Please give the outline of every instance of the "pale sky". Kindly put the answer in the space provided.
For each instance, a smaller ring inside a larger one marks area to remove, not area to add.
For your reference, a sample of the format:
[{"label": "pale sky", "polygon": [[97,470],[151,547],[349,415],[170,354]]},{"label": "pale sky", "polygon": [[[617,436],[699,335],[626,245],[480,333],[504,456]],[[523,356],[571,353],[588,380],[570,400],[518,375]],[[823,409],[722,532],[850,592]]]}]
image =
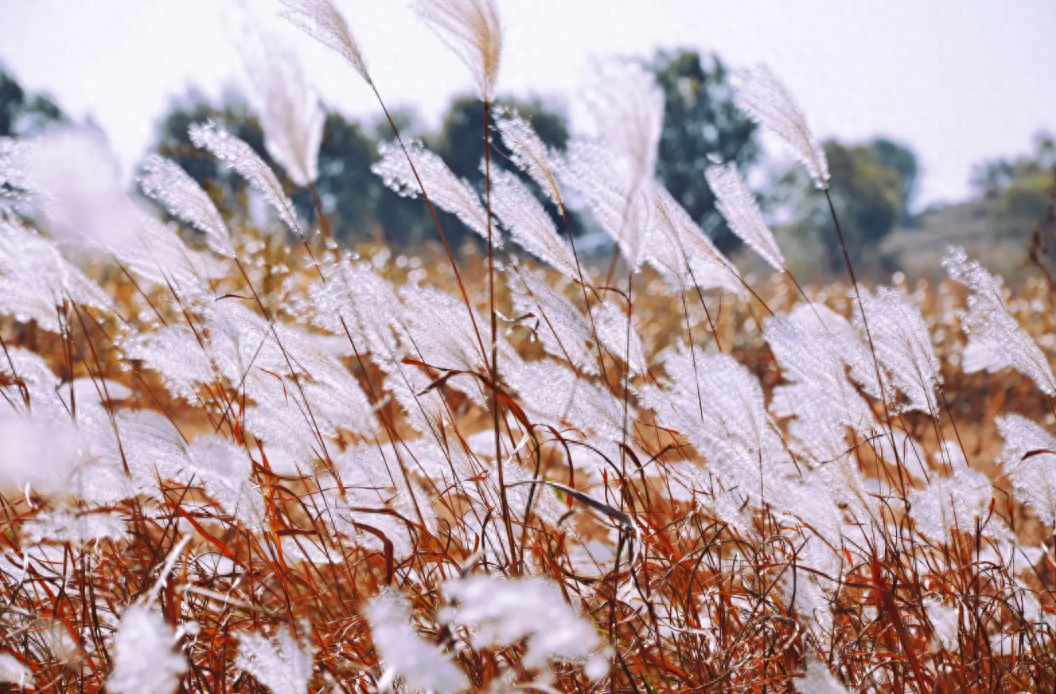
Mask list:
[{"label": "pale sky", "polygon": [[[767,62],[795,94],[817,135],[853,141],[884,134],[910,143],[922,161],[922,202],[964,199],[971,166],[989,157],[1026,153],[1037,130],[1056,132],[1056,3],[1044,0],[498,0],[505,40],[498,91],[515,95],[540,94],[561,97],[571,106],[574,128],[584,127],[574,100],[592,59],[616,55],[649,56],[658,48],[688,47],[717,52],[733,67]],[[127,171],[150,144],[157,120],[170,99],[194,84],[216,97],[224,84],[245,84],[234,36],[240,6],[291,42],[325,101],[349,116],[372,116],[378,111],[373,98],[356,75],[337,58],[276,18],[273,0],[0,0],[0,58],[28,89],[49,91],[75,118],[90,115],[106,132]],[[352,26],[377,84],[390,106],[413,105],[433,124],[451,95],[473,91],[467,71],[409,9],[407,0],[335,0]]]}]

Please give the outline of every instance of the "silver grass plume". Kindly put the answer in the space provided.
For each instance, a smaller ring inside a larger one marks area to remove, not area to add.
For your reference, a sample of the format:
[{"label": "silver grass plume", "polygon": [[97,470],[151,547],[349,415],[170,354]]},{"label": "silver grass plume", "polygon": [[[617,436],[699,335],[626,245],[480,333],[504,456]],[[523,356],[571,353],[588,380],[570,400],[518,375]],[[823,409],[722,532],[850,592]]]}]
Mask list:
[{"label": "silver grass plume", "polygon": [[[873,344],[878,360],[887,372],[891,381],[906,398],[905,410],[917,410],[936,416],[940,413],[934,390],[943,382],[939,361],[935,354],[928,330],[920,311],[899,291],[889,288],[879,288],[874,296],[867,290],[861,290],[862,304],[873,318],[871,325]],[[859,331],[864,331],[861,306],[856,304],[854,322]]]},{"label": "silver grass plume", "polygon": [[366,609],[366,614],[370,627],[372,638],[384,670],[378,684],[379,691],[389,690],[396,677],[402,678],[406,687],[411,691],[431,690],[441,694],[453,694],[468,688],[469,682],[462,670],[443,654],[439,648],[419,635],[413,624],[409,602],[398,593],[385,591],[371,600]]},{"label": "silver grass plume", "polygon": [[494,127],[499,133],[503,143],[510,152],[510,159],[518,168],[527,174],[535,181],[554,204],[563,209],[563,204],[556,179],[555,168],[550,151],[529,122],[514,111],[497,106],[493,110]]},{"label": "silver grass plume", "polygon": [[636,182],[627,162],[602,145],[583,141],[572,141],[560,168],[561,177],[582,195],[599,225],[615,240],[631,270],[637,272],[646,257],[648,235],[653,223],[654,206],[648,186]]},{"label": "silver grass plume", "polygon": [[575,260],[570,249],[560,237],[549,214],[523,182],[512,172],[497,169],[492,172],[492,210],[504,227],[509,230],[514,241],[523,248],[569,277],[575,277],[577,273]]},{"label": "silver grass plume", "polygon": [[[776,418],[797,417],[789,426],[790,432],[806,446],[824,456],[818,462],[830,459],[844,445],[846,427],[861,431],[876,425],[872,410],[856,388],[848,381],[845,366],[850,365],[852,378],[856,372],[865,373],[856,355],[858,342],[856,338],[846,339],[841,336],[841,332],[828,329],[809,316],[810,307],[802,307],[804,311],[787,316],[769,316],[764,319],[764,338],[770,347],[787,383],[775,388],[770,407],[771,412]],[[878,392],[874,378],[860,381],[863,390],[875,396]]]},{"label": "silver grass plume", "polygon": [[646,238],[650,230],[653,202],[649,184],[654,174],[658,147],[663,125],[663,95],[651,74],[640,65],[626,61],[615,61],[597,66],[596,85],[587,92],[587,102],[604,145],[573,141],[562,166],[568,182],[581,192],[598,221],[617,243],[632,273],[637,272],[645,258]]},{"label": "silver grass plume", "polygon": [[331,0],[282,0],[286,9],[281,15],[295,26],[347,61],[351,66],[369,85],[374,86],[360,49],[344,17]]},{"label": "silver grass plume", "polygon": [[196,147],[209,151],[220,161],[232,168],[265,196],[268,203],[276,212],[289,229],[298,235],[302,234],[292,203],[286,196],[280,183],[274,172],[246,142],[231,134],[211,120],[205,123],[190,125],[189,135],[192,142]]},{"label": "silver grass plume", "polygon": [[654,410],[659,418],[678,429],[706,460],[708,472],[716,475],[728,489],[738,488],[738,493],[747,496],[757,506],[766,498],[784,489],[782,468],[788,461],[777,429],[767,412],[763,391],[756,376],[727,354],[706,354],[697,347],[692,354],[688,348],[667,348],[662,357],[666,378],[661,386],[646,385],[642,387],[639,398],[642,404]]},{"label": "silver grass plume", "polygon": [[309,639],[299,644],[287,629],[280,629],[275,638],[271,639],[255,633],[243,632],[238,634],[239,648],[235,663],[236,667],[245,671],[274,694],[306,694],[313,669],[313,650]]},{"label": "silver grass plume", "polygon": [[597,364],[591,347],[594,337],[590,324],[572,302],[530,271],[525,270],[510,276],[510,288],[515,309],[521,314],[534,314],[538,320],[535,332],[545,352],[556,357],[566,359],[575,367],[589,374],[597,373]]},{"label": "silver grass plume", "polygon": [[101,132],[85,127],[53,126],[31,139],[12,141],[0,153],[0,182],[12,186],[41,212],[52,234],[81,245],[103,245],[110,240],[126,240],[135,236],[137,225],[133,207],[121,183],[118,162]]},{"label": "silver grass plume", "polygon": [[807,661],[805,677],[793,679],[793,681],[797,694],[849,694],[847,689],[834,677],[824,663],[812,658]]},{"label": "silver grass plume", "polygon": [[[423,186],[427,191],[431,202],[442,209],[455,215],[471,229],[486,240],[488,236],[488,225],[487,214],[477,193],[469,182],[457,176],[443,161],[439,156],[427,149],[419,142],[410,142],[407,146],[407,156],[396,143],[383,143],[379,145],[380,160],[372,166],[372,172],[379,176],[387,187],[403,197],[418,197]],[[414,161],[414,166],[421,181],[420,188],[407,157]],[[491,240],[496,247],[501,247],[501,241],[496,233]]]},{"label": "silver grass plume", "polygon": [[110,297],[78,268],[63,257],[57,244],[14,221],[0,218],[0,315],[9,315],[20,321],[36,321],[40,328],[55,333],[61,333],[63,329],[57,308],[67,300],[83,305],[107,311],[113,307]]},{"label": "silver grass plume", "polygon": [[1008,312],[1000,293],[1001,282],[985,270],[977,261],[969,261],[964,248],[951,248],[942,262],[951,278],[970,290],[965,314],[961,317],[962,327],[969,336],[976,349],[986,355],[988,368],[994,369],[999,365],[1011,368],[1034,380],[1040,390],[1050,396],[1056,395],[1056,379],[1047,358],[1034,341]]},{"label": "silver grass plume", "polygon": [[446,609],[443,616],[446,620],[469,626],[470,642],[477,648],[509,647],[526,641],[522,665],[530,670],[543,670],[550,660],[578,661],[586,660],[585,674],[594,680],[608,673],[607,659],[593,652],[601,645],[596,627],[590,621],[579,616],[567,603],[557,584],[539,577],[509,579],[478,574],[448,581],[442,587],[445,596],[458,606]]},{"label": "silver grass plume", "polygon": [[414,9],[430,27],[466,65],[474,78],[481,98],[487,102],[493,99],[501,59],[502,45],[502,31],[497,8],[493,0],[415,0]]},{"label": "silver grass plume", "polygon": [[803,114],[798,105],[783,85],[767,66],[759,65],[735,75],[733,81],[738,105],[754,120],[785,140],[807,169],[819,189],[827,189],[829,176],[828,166],[824,150],[814,138]]},{"label": "silver grass plume", "polygon": [[152,611],[148,606],[137,603],[127,609],[121,619],[114,639],[113,672],[107,683],[107,688],[117,694],[139,694],[143,692],[151,692],[155,694],[170,694],[179,686],[180,678],[186,667],[185,658],[174,651],[175,635],[160,612]]},{"label": "silver grass plume", "polygon": [[210,255],[189,249],[180,236],[175,225],[163,223],[144,210],[137,210],[138,232],[134,238],[111,241],[104,246],[126,269],[153,284],[164,285],[168,284],[185,299],[199,299],[210,293],[207,279],[225,276],[223,264]]},{"label": "silver grass plume", "polygon": [[773,234],[763,219],[760,209],[751,191],[734,164],[730,164],[710,166],[705,173],[706,180],[717,200],[716,206],[725,218],[731,230],[754,250],[779,273],[784,269],[785,259]]},{"label": "silver grass plume", "polygon": [[291,180],[300,187],[308,187],[318,176],[318,154],[322,139],[326,115],[317,95],[307,82],[302,68],[295,55],[274,36],[252,36],[246,49],[245,64],[255,98],[253,100],[265,137],[265,145],[270,156],[283,167]]},{"label": "silver grass plume", "polygon": [[[939,543],[947,543],[953,530],[975,529],[977,519],[985,519],[993,493],[993,486],[986,474],[971,469],[955,445],[944,442],[941,446],[948,454],[948,458],[951,462],[952,476],[940,477],[933,473],[927,488],[911,490],[908,499],[913,510],[914,525],[927,537]],[[987,524],[987,535],[993,535],[995,527],[1004,530],[999,524]]]},{"label": "silver grass plume", "polygon": [[[604,347],[613,355],[622,359],[626,357],[628,369],[635,374],[645,374],[647,367],[641,341],[637,331],[632,324],[628,325],[629,319],[625,311],[613,302],[606,301],[593,305],[591,313],[598,337]],[[627,346],[624,342],[629,342],[630,353],[626,354]]]},{"label": "silver grass plume", "polygon": [[688,213],[660,183],[653,183],[653,188],[656,213],[653,217],[652,243],[648,247],[648,262],[670,281],[676,290],[685,291],[695,286],[705,289],[720,288],[735,294],[744,294],[746,290],[733,266],[692,219]]},{"label": "silver grass plume", "polygon": [[1020,415],[1013,414],[996,418],[995,423],[1005,443],[998,459],[1003,465],[1005,471],[1017,494],[1047,525],[1056,522],[1056,476],[1053,472],[1056,466],[1056,438],[1038,424]]},{"label": "silver grass plume", "polygon": [[193,226],[205,234],[207,243],[213,251],[226,257],[234,257],[227,227],[218,209],[198,183],[173,161],[155,154],[149,156],[144,163],[138,182],[144,193],[159,202],[174,216]]}]

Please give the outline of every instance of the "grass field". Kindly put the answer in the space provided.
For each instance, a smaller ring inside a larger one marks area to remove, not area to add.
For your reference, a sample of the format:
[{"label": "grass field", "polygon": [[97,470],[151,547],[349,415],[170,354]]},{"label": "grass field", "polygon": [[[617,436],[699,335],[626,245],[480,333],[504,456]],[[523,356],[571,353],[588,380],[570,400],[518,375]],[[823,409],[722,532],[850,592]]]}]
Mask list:
[{"label": "grass field", "polygon": [[[279,234],[221,214],[201,188],[172,162],[150,158],[138,184],[176,220],[162,224],[107,177],[99,138],[73,128],[0,145],[0,180],[16,204],[0,221],[0,677],[12,691],[145,692],[635,692],[1051,691],[1056,686],[1053,531],[1056,514],[1056,381],[1050,363],[1056,340],[1053,289],[1039,275],[1007,287],[958,249],[942,249],[927,281],[909,272],[883,287],[795,278],[735,167],[715,164],[706,177],[732,227],[771,269],[746,275],[718,252],[652,175],[657,89],[640,69],[622,66],[607,96],[602,142],[575,142],[560,160],[538,146],[529,125],[512,114],[486,112],[485,119],[558,212],[572,187],[617,243],[612,262],[585,262],[518,177],[487,159],[488,188],[480,195],[425,149],[394,138],[375,170],[393,188],[455,214],[481,238],[457,248],[434,242],[412,252],[375,244],[349,250],[302,226],[279,179],[249,147],[212,123],[192,126],[191,141],[247,178],[286,228]],[[798,108],[768,70],[745,74],[739,103],[798,152],[824,197],[833,181]],[[453,34],[488,103],[499,53],[490,3],[466,1],[426,18]],[[347,26],[328,2],[313,0],[293,15],[374,86]],[[293,146],[283,167],[294,183],[311,175]]]}]

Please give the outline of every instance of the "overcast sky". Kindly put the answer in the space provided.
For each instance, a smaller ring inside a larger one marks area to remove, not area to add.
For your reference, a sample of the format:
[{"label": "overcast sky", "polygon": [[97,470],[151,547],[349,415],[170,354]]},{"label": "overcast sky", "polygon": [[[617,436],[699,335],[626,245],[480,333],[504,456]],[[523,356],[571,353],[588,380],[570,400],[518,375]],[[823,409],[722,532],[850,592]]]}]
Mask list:
[{"label": "overcast sky", "polygon": [[[917,150],[923,167],[922,202],[965,198],[970,167],[985,158],[1028,152],[1033,134],[1042,129],[1056,132],[1056,3],[1046,0],[695,0],[498,0],[506,36],[499,92],[559,96],[572,105],[591,58],[615,55],[650,55],[658,48],[688,47],[715,51],[736,67],[766,61],[795,93],[817,134],[857,141],[881,133],[905,141]],[[150,144],[157,119],[171,99],[193,83],[215,97],[224,85],[245,83],[235,39],[240,6],[293,44],[326,102],[350,116],[373,115],[377,108],[364,84],[336,58],[276,20],[272,0],[0,0],[0,58],[30,90],[48,90],[75,118],[89,115],[104,128],[127,170]],[[451,95],[473,90],[467,71],[409,10],[407,0],[336,0],[351,24],[382,94],[391,105],[414,105],[433,123]]]}]

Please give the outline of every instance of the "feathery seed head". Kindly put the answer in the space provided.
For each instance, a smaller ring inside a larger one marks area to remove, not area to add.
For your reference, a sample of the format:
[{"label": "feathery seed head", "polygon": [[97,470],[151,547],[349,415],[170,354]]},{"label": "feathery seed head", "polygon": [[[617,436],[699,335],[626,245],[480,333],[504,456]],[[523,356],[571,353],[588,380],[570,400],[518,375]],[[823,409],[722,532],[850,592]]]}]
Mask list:
[{"label": "feathery seed head", "polygon": [[369,85],[373,83],[359,47],[345,19],[332,0],[282,0],[286,9],[282,16],[310,36],[346,60],[352,67]]},{"label": "feathery seed head", "polygon": [[735,75],[733,79],[738,105],[754,120],[785,140],[807,169],[819,189],[828,188],[829,171],[824,150],[814,139],[805,117],[797,104],[785,87],[767,66],[759,65]]},{"label": "feathery seed head", "polygon": [[717,207],[726,220],[731,230],[750,246],[778,272],[784,270],[784,257],[771,231],[763,219],[762,214],[754,197],[735,165],[731,164],[710,166],[705,173],[706,180],[717,200]]},{"label": "feathery seed head", "polygon": [[416,0],[414,8],[430,27],[458,56],[469,69],[476,83],[481,98],[485,101],[491,101],[494,97],[502,51],[502,30],[497,9],[494,0]]}]

